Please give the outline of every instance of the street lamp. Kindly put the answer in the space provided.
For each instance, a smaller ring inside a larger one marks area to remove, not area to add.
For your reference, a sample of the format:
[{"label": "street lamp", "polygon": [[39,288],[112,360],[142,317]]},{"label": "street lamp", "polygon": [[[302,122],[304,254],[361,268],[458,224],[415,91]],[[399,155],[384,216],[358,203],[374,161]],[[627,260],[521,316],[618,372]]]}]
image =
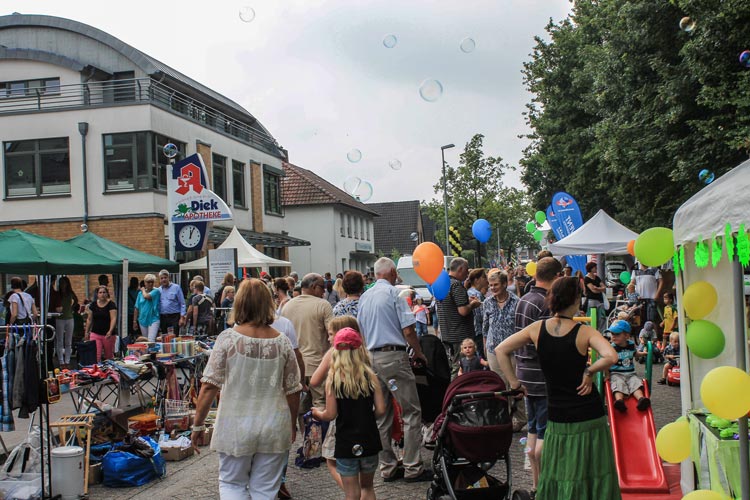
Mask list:
[{"label": "street lamp", "polygon": [[447,256],[450,252],[449,237],[449,232],[448,209],[447,199],[446,178],[445,167],[446,163],[444,157],[444,151],[447,149],[453,148],[456,146],[453,144],[449,144],[447,145],[441,146],[442,168],[443,196],[444,207],[445,217],[445,228],[446,246],[445,250]]}]

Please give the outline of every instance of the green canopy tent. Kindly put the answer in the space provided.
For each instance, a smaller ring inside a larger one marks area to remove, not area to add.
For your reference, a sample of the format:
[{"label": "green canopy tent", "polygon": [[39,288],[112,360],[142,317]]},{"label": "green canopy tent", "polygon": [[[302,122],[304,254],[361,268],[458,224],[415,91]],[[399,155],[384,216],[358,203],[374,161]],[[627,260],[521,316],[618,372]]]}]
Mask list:
[{"label": "green canopy tent", "polygon": [[180,266],[176,262],[133,249],[129,247],[110,240],[91,232],[87,232],[73,238],[66,240],[66,242],[106,258],[120,260],[128,259],[128,272],[156,272],[162,269],[166,269],[171,272],[178,272]]}]

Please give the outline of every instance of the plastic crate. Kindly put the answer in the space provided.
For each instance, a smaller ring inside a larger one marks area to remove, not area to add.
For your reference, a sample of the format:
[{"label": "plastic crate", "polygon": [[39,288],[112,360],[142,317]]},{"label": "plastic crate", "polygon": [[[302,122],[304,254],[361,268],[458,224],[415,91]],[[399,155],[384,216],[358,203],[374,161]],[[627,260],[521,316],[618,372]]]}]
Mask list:
[{"label": "plastic crate", "polygon": [[189,413],[189,401],[175,400],[165,399],[165,417],[176,416],[180,416],[185,415]]}]

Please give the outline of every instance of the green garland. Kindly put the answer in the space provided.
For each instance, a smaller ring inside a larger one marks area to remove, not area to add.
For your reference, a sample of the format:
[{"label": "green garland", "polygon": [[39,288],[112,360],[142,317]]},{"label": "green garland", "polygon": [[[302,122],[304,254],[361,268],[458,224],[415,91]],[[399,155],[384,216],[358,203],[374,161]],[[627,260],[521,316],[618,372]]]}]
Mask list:
[{"label": "green garland", "polygon": [[725,227],[725,240],[728,258],[730,262],[734,259],[735,250],[734,245],[734,238],[732,237],[732,233],[731,224],[727,223]]},{"label": "green garland", "polygon": [[707,267],[709,262],[709,248],[707,243],[703,241],[699,241],[696,245],[694,253],[694,259],[696,267],[700,269]]},{"label": "green garland", "polygon": [[680,247],[679,256],[679,265],[680,269],[685,270],[685,249],[684,245]]},{"label": "green garland", "polygon": [[679,249],[676,249],[674,253],[672,258],[673,268],[675,273],[679,273],[680,271],[679,258]]},{"label": "green garland", "polygon": [[745,267],[750,263],[750,237],[745,229],[745,225],[741,223],[737,236],[737,242],[736,247],[739,260],[742,266]]},{"label": "green garland", "polygon": [[712,239],[711,248],[711,259],[712,267],[716,268],[721,259],[722,253],[722,247],[720,242],[720,238],[717,238],[715,234]]}]

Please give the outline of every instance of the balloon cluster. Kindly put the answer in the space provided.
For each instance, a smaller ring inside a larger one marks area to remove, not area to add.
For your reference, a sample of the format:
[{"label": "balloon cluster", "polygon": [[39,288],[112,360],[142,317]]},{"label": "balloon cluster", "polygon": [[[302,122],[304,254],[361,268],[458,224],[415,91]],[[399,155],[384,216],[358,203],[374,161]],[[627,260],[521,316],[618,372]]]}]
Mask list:
[{"label": "balloon cluster", "polygon": [[526,227],[527,232],[531,233],[536,241],[541,241],[544,237],[544,232],[540,227],[546,222],[546,216],[545,212],[541,211],[537,211],[534,217],[536,222],[532,221],[528,222],[525,227]]},{"label": "balloon cluster", "polygon": [[443,300],[448,294],[450,287],[450,278],[444,267],[444,258],[443,253],[439,246],[431,242],[424,242],[417,246],[413,254],[412,259],[414,269],[418,276],[428,283],[428,288],[436,300]]}]

